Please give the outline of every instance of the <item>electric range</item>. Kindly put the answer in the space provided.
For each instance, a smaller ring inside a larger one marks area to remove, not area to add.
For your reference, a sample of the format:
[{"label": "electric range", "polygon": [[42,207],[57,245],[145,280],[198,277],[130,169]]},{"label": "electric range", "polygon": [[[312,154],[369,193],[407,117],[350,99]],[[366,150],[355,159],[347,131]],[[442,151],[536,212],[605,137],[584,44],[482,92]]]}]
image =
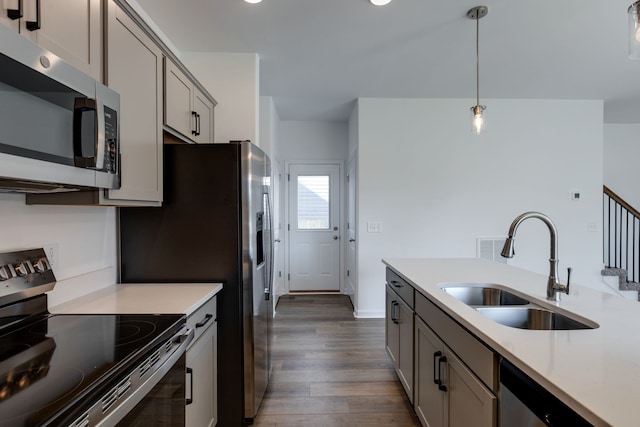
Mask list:
[{"label": "electric range", "polygon": [[[40,249],[0,255],[0,279],[9,276],[0,282],[0,347],[0,426],[114,426],[128,418],[135,419],[130,413],[141,411],[140,403],[146,399],[156,385],[173,369],[178,380],[171,381],[171,402],[184,406],[184,359],[184,352],[192,335],[186,329],[185,316],[177,314],[149,315],[134,314],[102,315],[69,315],[48,313],[45,290],[52,287],[52,273],[44,252]],[[184,411],[174,411],[177,416],[166,417],[153,425],[184,425]]]}]

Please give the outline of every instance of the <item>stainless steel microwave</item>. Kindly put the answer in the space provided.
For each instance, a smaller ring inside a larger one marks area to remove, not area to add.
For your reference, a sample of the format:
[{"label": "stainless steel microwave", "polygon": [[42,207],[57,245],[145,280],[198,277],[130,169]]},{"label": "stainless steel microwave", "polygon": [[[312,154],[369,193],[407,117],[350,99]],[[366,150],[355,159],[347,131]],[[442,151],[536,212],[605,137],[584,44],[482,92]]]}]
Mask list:
[{"label": "stainless steel microwave", "polygon": [[35,193],[46,193],[100,188],[107,189],[116,189],[120,187],[120,165],[118,120],[120,98],[117,93],[48,51],[21,36],[4,25],[0,25],[0,191]]}]

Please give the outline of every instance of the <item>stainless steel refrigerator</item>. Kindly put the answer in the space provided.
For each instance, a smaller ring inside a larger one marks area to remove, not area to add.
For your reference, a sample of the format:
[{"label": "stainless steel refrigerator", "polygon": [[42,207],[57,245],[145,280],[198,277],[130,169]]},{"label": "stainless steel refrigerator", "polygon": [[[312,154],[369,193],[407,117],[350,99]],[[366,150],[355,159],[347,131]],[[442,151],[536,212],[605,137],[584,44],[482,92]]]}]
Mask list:
[{"label": "stainless steel refrigerator", "polygon": [[227,144],[173,144],[164,146],[164,202],[161,208],[123,208],[119,209],[120,251],[120,278],[123,283],[160,282],[223,282],[223,289],[217,296],[218,345],[218,427],[239,426],[251,422],[255,416],[266,389],[271,372],[273,244],[270,198],[270,161],[265,153],[248,141]]}]

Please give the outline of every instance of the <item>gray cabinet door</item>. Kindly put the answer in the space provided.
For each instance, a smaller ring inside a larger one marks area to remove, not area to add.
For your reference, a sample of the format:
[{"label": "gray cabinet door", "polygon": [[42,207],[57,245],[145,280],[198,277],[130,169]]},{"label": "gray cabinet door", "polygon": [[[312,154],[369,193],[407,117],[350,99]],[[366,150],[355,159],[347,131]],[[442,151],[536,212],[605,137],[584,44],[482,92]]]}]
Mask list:
[{"label": "gray cabinet door", "polygon": [[388,354],[395,367],[397,365],[399,349],[399,329],[396,323],[397,309],[396,307],[399,300],[398,296],[387,286],[386,291],[386,309],[385,340],[385,347]]},{"label": "gray cabinet door", "polygon": [[497,399],[463,363],[449,350],[447,354],[447,407],[445,412],[448,416],[447,427],[465,427],[469,426],[486,427],[496,427],[496,421]]},{"label": "gray cabinet door", "polygon": [[[446,371],[446,367],[442,366],[438,366],[439,362],[439,355],[443,355],[444,344],[435,335],[421,319],[416,318],[415,337],[415,360],[416,364],[414,408],[416,413],[424,427],[443,427],[445,423],[444,415],[445,393],[439,389],[435,382],[438,378],[438,369],[441,368]],[[445,373],[442,369],[440,372]]]},{"label": "gray cabinet door", "polygon": [[398,327],[399,345],[398,357],[396,369],[397,373],[411,403],[414,401],[414,312],[410,307],[401,300],[399,300],[397,309],[398,317]]}]

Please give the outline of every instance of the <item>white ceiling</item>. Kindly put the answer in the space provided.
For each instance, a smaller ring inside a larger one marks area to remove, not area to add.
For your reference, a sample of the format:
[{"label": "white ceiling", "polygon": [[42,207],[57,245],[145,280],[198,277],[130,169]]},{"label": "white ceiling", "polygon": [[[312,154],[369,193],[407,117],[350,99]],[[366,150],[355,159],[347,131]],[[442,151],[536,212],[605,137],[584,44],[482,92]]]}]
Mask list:
[{"label": "white ceiling", "polygon": [[241,0],[136,0],[180,51],[255,52],[260,56],[260,95],[272,97],[282,120],[346,120],[356,97],[475,98],[475,22],[466,17],[467,10],[481,4],[488,6],[489,14],[480,20],[480,98],[500,98],[601,99],[605,101],[605,123],[640,123],[640,63],[627,58],[627,9],[632,0],[489,0],[483,3],[467,0],[394,0],[385,7],[372,6],[368,0],[264,0],[258,4],[249,4]]}]

